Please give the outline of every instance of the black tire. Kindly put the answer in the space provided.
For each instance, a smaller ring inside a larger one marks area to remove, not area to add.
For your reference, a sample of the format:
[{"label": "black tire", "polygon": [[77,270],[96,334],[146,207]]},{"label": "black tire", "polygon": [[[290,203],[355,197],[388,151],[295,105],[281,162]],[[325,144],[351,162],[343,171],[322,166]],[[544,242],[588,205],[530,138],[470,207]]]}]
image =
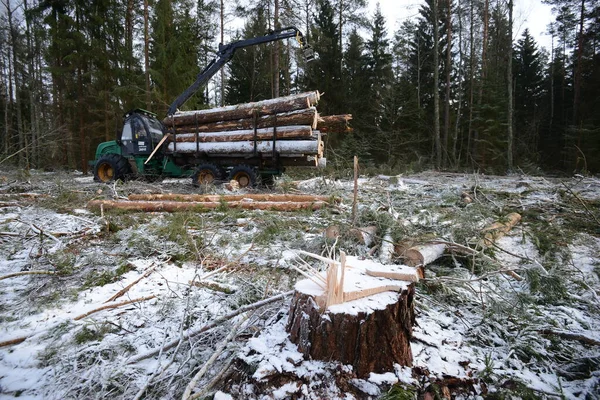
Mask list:
[{"label": "black tire", "polygon": [[238,165],[231,170],[229,174],[229,180],[236,180],[239,184],[240,187],[252,187],[256,185],[258,180],[257,175],[254,169],[246,165]]},{"label": "black tire", "polygon": [[224,175],[223,171],[215,165],[207,163],[208,164],[202,164],[197,168],[192,177],[192,184],[196,187],[207,184],[211,184],[215,182],[223,179]]},{"label": "black tire", "polygon": [[105,154],[96,163],[94,167],[94,180],[105,183],[111,182],[117,180],[125,180],[131,173],[131,168],[127,159],[121,155],[115,154]]}]

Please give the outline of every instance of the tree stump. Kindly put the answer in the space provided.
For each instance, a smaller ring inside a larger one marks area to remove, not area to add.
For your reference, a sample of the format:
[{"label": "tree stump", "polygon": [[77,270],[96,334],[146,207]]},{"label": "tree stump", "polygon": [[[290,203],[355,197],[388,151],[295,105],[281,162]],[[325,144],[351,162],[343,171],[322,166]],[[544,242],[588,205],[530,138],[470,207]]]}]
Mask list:
[{"label": "tree stump", "polygon": [[410,344],[414,319],[414,283],[368,276],[363,269],[353,264],[361,262],[349,257],[349,266],[346,272],[345,290],[355,291],[368,290],[377,286],[385,288],[400,284],[401,291],[386,291],[365,297],[330,306],[326,310],[323,302],[324,290],[313,280],[308,279],[300,281],[296,284],[296,291],[291,303],[287,329],[291,340],[305,356],[313,359],[327,361],[336,360],[345,365],[352,365],[358,377],[368,377],[370,372],[380,373],[392,371],[395,363],[405,366],[412,366],[412,355]]}]

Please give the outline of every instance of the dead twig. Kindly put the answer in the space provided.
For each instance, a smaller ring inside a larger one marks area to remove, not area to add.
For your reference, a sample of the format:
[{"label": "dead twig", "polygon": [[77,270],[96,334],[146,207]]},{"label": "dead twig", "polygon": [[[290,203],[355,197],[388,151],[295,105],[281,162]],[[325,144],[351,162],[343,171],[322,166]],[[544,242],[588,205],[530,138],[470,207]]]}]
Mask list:
[{"label": "dead twig", "polygon": [[570,188],[563,182],[561,182],[562,184],[572,196],[574,196],[582,205],[586,211],[594,220],[598,225],[600,225],[600,221],[596,216],[587,206],[583,200]]},{"label": "dead twig", "polygon": [[295,292],[292,290],[270,298],[241,307],[230,313],[215,319],[211,322],[195,329],[190,329],[183,333],[182,337],[172,341],[156,349],[143,353],[131,358],[127,363],[132,364],[154,356],[158,354],[162,351],[168,350],[178,345],[183,339],[187,339],[209,330],[219,325],[219,324],[245,312],[259,308],[263,306],[283,299],[288,296],[292,295]]},{"label": "dead twig", "polygon": [[204,364],[200,370],[196,373],[192,379],[188,384],[182,396],[182,400],[187,400],[197,398],[192,395],[192,391],[196,386],[200,380],[208,370],[208,369],[217,359],[223,352],[228,344],[230,342],[235,338],[241,325],[248,319],[250,315],[246,315],[237,322],[233,327],[231,331],[227,337],[222,341],[208,360]]},{"label": "dead twig", "polygon": [[589,345],[600,346],[600,340],[599,340],[585,336],[585,335],[568,332],[562,331],[557,331],[550,329],[544,329],[537,331],[543,335],[552,335],[557,336],[564,339],[578,341]]},{"label": "dead twig", "polygon": [[154,265],[146,271],[143,275],[126,286],[106,301],[103,303],[107,303],[113,301],[122,296],[129,291],[132,287],[143,279],[147,277],[155,270],[156,266],[157,265]]},{"label": "dead twig", "polygon": [[156,297],[156,295],[153,295],[134,299],[125,301],[118,303],[106,305],[92,310],[85,313],[74,318],[75,321],[82,319],[90,315],[107,309],[111,309],[138,302],[140,302],[152,299]]},{"label": "dead twig", "polygon": [[43,270],[35,270],[33,271],[25,271],[17,272],[9,274],[2,276],[0,276],[0,280],[8,279],[9,278],[27,275],[53,275],[57,273],[55,271]]}]

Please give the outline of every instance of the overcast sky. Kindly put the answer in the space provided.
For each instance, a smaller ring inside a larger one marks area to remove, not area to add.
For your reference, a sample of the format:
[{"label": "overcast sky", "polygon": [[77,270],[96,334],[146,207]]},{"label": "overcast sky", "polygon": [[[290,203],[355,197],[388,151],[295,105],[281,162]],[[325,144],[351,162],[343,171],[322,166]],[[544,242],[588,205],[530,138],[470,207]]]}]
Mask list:
[{"label": "overcast sky", "polygon": [[[515,27],[513,35],[516,40],[521,36],[524,29],[528,28],[540,46],[550,49],[551,43],[551,38],[545,34],[548,24],[554,20],[552,15],[550,6],[542,4],[542,0],[515,0],[515,8],[514,15]],[[369,0],[369,16],[373,15],[377,2],[380,3],[383,14],[386,18],[388,26],[388,34],[394,32],[406,18],[414,18],[418,13],[420,4],[423,2],[419,0]]]}]

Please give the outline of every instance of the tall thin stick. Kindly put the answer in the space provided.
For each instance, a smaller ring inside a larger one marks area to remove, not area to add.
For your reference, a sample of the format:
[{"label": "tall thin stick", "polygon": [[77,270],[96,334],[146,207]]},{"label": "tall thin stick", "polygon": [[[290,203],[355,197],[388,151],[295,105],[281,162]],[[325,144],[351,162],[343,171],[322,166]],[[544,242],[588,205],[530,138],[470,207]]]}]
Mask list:
[{"label": "tall thin stick", "polygon": [[354,191],[353,196],[352,217],[352,223],[354,227],[356,225],[357,215],[357,204],[358,182],[358,157],[354,155]]}]

